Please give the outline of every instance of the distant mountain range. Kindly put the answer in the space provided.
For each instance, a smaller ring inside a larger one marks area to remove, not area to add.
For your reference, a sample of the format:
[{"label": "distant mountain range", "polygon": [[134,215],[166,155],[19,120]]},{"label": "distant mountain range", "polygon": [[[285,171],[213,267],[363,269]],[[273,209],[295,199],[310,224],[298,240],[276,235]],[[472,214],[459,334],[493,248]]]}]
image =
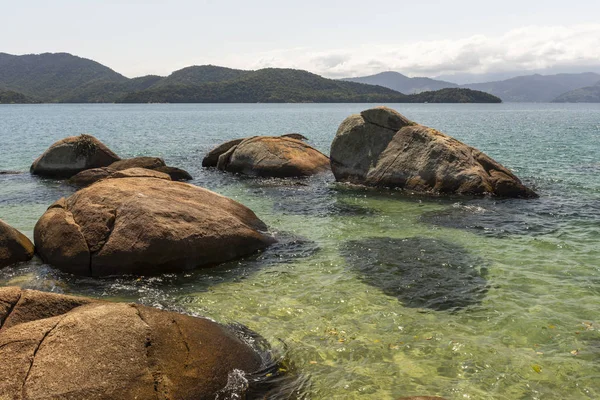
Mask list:
[{"label": "distant mountain range", "polygon": [[[303,70],[270,68],[253,71],[240,70],[208,65],[183,68],[166,77],[151,75],[130,79],[97,62],[65,53],[51,53],[17,56],[0,52],[0,103],[62,102],[69,103],[99,103],[116,102],[139,103],[166,102],[170,103],[291,102],[370,102],[383,103],[406,102],[501,102],[497,97],[473,90],[454,90],[424,95],[408,95],[387,87],[329,79]],[[422,86],[428,90],[435,87]]]},{"label": "distant mountain range", "polygon": [[553,102],[560,103],[580,103],[584,102],[591,103],[600,103],[600,81],[596,85],[573,90],[563,94],[554,99]]},{"label": "distant mountain range", "polygon": [[[538,74],[516,77],[499,81],[458,85],[450,82],[428,78],[410,78],[399,73],[391,71],[369,76],[343,79],[347,81],[374,84],[386,87],[406,93],[417,93],[427,90],[438,90],[444,88],[466,88],[486,92],[496,96],[507,102],[550,102],[561,98],[565,101],[586,101],[576,95],[563,97],[561,95],[574,90],[586,87],[591,87],[600,81],[600,74],[590,72],[586,73],[543,75]],[[588,101],[593,101],[593,97],[587,96]],[[588,92],[592,91],[596,89],[589,89]]]},{"label": "distant mountain range", "polygon": [[459,85],[449,82],[423,77],[410,78],[400,73],[392,71],[388,71],[377,74],[363,77],[346,78],[341,80],[373,85],[383,86],[406,94],[420,93],[426,91],[431,91],[448,88],[454,88],[459,87]]}]

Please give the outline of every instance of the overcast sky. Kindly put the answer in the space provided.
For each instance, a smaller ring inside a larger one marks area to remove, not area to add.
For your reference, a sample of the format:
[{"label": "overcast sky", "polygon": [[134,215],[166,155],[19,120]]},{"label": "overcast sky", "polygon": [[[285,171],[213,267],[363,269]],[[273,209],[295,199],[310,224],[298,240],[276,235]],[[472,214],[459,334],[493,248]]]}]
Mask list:
[{"label": "overcast sky", "polygon": [[600,65],[600,1],[507,0],[492,2],[477,0],[432,1],[428,0],[330,1],[325,0],[279,1],[175,0],[168,1],[22,0],[0,0],[0,52],[15,54],[50,52],[67,52],[98,61],[129,77],[151,74],[167,75],[173,71],[189,65],[212,64],[245,69],[255,69],[267,66],[301,68],[329,77],[360,76],[393,69],[411,76],[434,76],[458,73],[482,73],[553,68],[567,71],[576,67],[596,67]]}]

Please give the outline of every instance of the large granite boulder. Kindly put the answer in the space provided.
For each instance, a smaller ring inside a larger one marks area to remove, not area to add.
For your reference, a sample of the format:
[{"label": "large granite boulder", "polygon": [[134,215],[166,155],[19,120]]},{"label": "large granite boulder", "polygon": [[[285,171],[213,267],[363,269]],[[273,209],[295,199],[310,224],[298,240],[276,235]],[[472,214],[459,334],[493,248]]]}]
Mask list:
[{"label": "large granite boulder", "polygon": [[287,136],[274,137],[264,136],[256,136],[227,142],[210,151],[203,161],[203,167],[216,167],[221,170],[253,176],[268,177],[305,177],[330,170],[328,157],[303,141]]},{"label": "large granite boulder", "polygon": [[58,400],[77,399],[101,400],[116,399],[215,399],[227,385],[229,377],[261,370],[261,357],[229,329],[205,318],[197,318],[134,304],[114,303],[8,287],[0,289],[0,399],[54,399]]},{"label": "large granite boulder", "polygon": [[17,230],[4,222],[0,219],[0,268],[15,264],[16,263],[30,260],[34,254],[34,246],[28,238]]},{"label": "large granite boulder", "polygon": [[520,180],[509,170],[480,151],[434,129],[414,123],[395,111],[385,107],[377,107],[349,117],[340,125],[331,147],[331,168],[338,181],[374,186],[399,188],[426,193],[477,195],[489,194],[504,197],[515,197],[528,198],[537,197],[536,193],[522,184]]},{"label": "large granite boulder", "polygon": [[38,253],[44,261],[64,271],[80,275],[102,276],[126,274],[150,275],[214,265],[253,253],[273,243],[274,239],[266,233],[267,227],[250,209],[235,201],[205,189],[185,183],[142,177],[136,178],[106,179],[79,191],[68,198],[59,200],[48,209],[35,226],[34,237]]},{"label": "large granite boulder", "polygon": [[93,168],[106,167],[121,159],[94,136],[86,135],[79,135],[81,136],[68,137],[57,142],[52,145],[37,159],[33,163],[30,169],[31,174],[54,178],[68,178],[84,170]]}]

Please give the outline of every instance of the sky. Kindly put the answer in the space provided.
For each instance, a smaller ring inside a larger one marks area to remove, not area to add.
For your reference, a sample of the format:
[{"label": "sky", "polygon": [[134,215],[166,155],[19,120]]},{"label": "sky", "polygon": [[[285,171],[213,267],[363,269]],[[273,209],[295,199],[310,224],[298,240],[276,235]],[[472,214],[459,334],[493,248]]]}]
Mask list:
[{"label": "sky", "polygon": [[0,26],[0,52],[15,54],[66,52],[95,60],[129,77],[151,74],[167,75],[173,71],[191,65],[211,64],[243,69],[270,67],[300,68],[331,78],[368,75],[388,70],[398,71],[409,76],[458,77],[468,74],[501,74],[515,71],[560,72],[600,71],[600,1],[506,0],[497,2],[462,0],[447,1],[413,0],[344,1],[310,0],[295,1],[181,0],[162,1],[30,0],[0,0],[2,19]]}]

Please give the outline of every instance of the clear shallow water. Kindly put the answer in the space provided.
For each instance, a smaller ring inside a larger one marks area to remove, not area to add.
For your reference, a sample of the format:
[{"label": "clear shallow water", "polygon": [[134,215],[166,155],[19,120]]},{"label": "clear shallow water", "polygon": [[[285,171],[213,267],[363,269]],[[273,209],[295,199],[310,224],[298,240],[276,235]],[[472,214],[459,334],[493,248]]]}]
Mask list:
[{"label": "clear shallow water", "polygon": [[[274,135],[296,131],[309,137],[313,145],[326,152],[341,120],[371,105],[45,105],[0,107],[0,170],[27,170],[32,161],[53,142],[66,136],[84,133],[93,134],[122,156],[157,155],[193,174],[195,183],[232,197],[252,208],[281,239],[280,244],[260,255],[211,270],[149,278],[92,279],[70,277],[36,261],[0,271],[0,285],[12,285],[178,308],[205,315],[225,323],[239,322],[258,332],[285,353],[297,372],[310,377],[308,397],[320,399],[391,399],[411,395],[436,394],[452,399],[600,399],[600,145],[600,105],[503,104],[499,105],[390,105],[411,119],[438,129],[482,150],[513,170],[542,196],[536,201],[421,197],[397,192],[384,192],[336,185],[330,175],[296,182],[244,179],[200,168],[203,154],[226,139],[259,134]],[[36,221],[53,201],[74,191],[62,183],[34,178],[26,174],[0,176],[0,218],[31,236]]]}]

